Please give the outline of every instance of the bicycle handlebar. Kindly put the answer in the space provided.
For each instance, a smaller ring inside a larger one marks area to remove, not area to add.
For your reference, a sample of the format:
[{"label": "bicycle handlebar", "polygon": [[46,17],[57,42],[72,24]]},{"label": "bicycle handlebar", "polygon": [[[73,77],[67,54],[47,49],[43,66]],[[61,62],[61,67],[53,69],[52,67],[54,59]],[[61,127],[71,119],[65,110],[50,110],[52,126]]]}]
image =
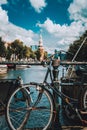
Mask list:
[{"label": "bicycle handlebar", "polygon": [[[58,66],[61,65],[87,65],[87,62],[82,62],[78,61],[80,62],[76,61],[61,61],[61,57],[60,59],[60,63],[58,60]],[[46,60],[41,62],[41,65],[45,66],[48,65],[50,61],[55,61],[57,64],[57,60],[59,59],[55,58],[55,53],[53,54],[46,59]],[[59,50],[61,51],[56,51],[56,54],[60,54],[61,52],[70,53],[68,54],[74,55],[70,52],[69,52],[63,50]],[[48,60],[49,59],[51,60]]]},{"label": "bicycle handlebar", "polygon": [[60,52],[55,52],[55,53],[48,57],[43,61],[40,63],[45,67],[50,64],[50,65],[55,66],[59,66],[60,64]]}]

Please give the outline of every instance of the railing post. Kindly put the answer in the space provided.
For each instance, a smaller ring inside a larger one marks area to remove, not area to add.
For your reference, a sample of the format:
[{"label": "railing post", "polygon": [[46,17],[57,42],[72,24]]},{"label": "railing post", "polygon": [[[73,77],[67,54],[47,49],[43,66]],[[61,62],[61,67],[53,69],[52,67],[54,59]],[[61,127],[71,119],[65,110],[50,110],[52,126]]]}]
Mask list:
[{"label": "railing post", "polygon": [[[59,110],[60,112],[59,108],[60,110],[59,105],[59,99],[57,95],[56,96],[55,92],[53,92],[54,99],[55,101],[56,113],[56,117],[54,123],[53,121],[53,126],[52,130],[60,130],[61,128],[60,122],[59,119]],[[56,90],[60,89],[59,88],[58,73],[59,75],[58,65],[59,67],[60,60],[56,59],[53,61],[53,83]]]}]

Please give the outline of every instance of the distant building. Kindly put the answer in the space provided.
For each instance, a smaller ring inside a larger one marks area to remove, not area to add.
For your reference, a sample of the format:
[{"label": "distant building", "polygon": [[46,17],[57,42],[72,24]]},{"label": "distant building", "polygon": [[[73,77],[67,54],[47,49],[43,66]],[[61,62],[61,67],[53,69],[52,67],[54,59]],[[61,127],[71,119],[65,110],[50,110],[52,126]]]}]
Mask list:
[{"label": "distant building", "polygon": [[39,37],[39,41],[38,45],[32,45],[29,47],[33,50],[31,51],[35,51],[39,50],[40,54],[40,59],[38,60],[42,61],[44,59],[44,55],[45,51],[44,52],[43,41],[41,33]]},{"label": "distant building", "polygon": [[5,42],[5,44],[6,50],[8,46],[11,46],[11,43],[9,43]]},{"label": "distant building", "polygon": [[38,46],[36,45],[32,45],[29,47],[33,50],[31,51],[37,51],[38,50]]},{"label": "distant building", "polygon": [[61,61],[66,60],[67,56],[67,54],[66,53],[62,53],[61,56],[61,60],[63,60]]}]

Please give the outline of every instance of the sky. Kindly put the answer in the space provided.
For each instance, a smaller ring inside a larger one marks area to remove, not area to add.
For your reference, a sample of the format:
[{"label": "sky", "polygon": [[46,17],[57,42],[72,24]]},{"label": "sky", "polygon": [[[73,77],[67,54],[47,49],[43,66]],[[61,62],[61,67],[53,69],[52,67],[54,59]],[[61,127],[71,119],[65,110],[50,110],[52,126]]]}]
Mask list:
[{"label": "sky", "polygon": [[49,52],[53,52],[55,49],[60,50],[67,50],[69,47],[69,45],[79,38],[87,29],[87,0],[0,0],[0,36],[4,41],[11,42],[15,40],[15,39],[19,39],[24,42],[24,44],[28,46],[33,45],[38,45],[39,37],[40,34],[42,34],[43,39],[43,43],[45,50]]}]

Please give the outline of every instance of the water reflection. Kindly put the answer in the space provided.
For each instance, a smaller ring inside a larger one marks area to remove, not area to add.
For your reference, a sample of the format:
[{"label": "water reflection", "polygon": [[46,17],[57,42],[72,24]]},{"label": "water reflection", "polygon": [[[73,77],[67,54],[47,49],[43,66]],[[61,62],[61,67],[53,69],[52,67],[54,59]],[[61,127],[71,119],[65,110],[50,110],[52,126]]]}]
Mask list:
[{"label": "water reflection", "polygon": [[[27,83],[31,81],[39,82],[43,82],[43,79],[45,75],[46,70],[47,69],[41,66],[33,66],[30,68],[21,69],[13,70],[8,70],[8,73],[4,74],[5,75],[0,75],[0,79],[13,79],[19,77],[17,76],[21,76],[21,78],[22,78],[24,83]],[[3,130],[9,130],[9,128],[8,127],[4,116],[1,116],[0,119],[0,130],[2,129]]]},{"label": "water reflection", "polygon": [[13,79],[19,77],[17,76],[21,76],[22,80],[23,78],[24,83],[32,81],[41,82],[43,81],[43,78],[45,75],[46,68],[44,68],[41,66],[33,66],[30,68],[21,69],[13,70],[9,70],[7,74],[3,75],[0,76],[0,78],[9,79]]}]

